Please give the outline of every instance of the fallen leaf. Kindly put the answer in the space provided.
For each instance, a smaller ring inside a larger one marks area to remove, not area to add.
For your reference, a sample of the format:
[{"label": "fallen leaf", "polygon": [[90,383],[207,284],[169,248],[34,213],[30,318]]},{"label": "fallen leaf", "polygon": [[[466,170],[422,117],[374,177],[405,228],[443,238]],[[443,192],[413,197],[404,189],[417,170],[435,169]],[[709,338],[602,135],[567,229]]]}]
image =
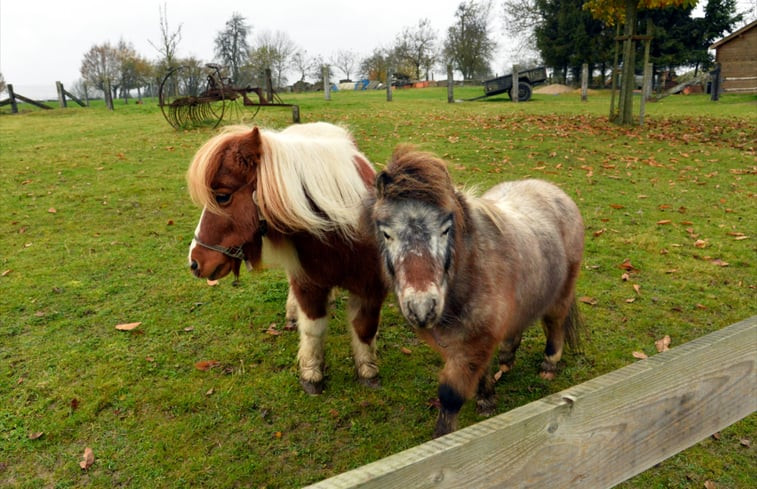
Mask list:
[{"label": "fallen leaf", "polygon": [[170,226],[174,225],[174,221],[171,219],[170,219],[167,221],[167,225]]},{"label": "fallen leaf", "polygon": [[133,322],[131,323],[124,323],[116,325],[115,328],[116,329],[120,331],[130,331],[135,329],[142,324],[140,323],[142,322]]},{"label": "fallen leaf", "polygon": [[48,213],[57,213],[57,210],[54,208],[52,207],[48,209]]},{"label": "fallen leaf", "polygon": [[633,288],[635,292],[639,295],[641,295],[640,291],[641,287],[639,284],[633,284]]},{"label": "fallen leaf", "polygon": [[145,356],[145,361],[149,362],[150,363],[154,363],[155,361],[154,357],[148,356],[146,358]]},{"label": "fallen leaf", "polygon": [[624,207],[623,205],[619,204],[610,204],[610,207],[614,209],[623,209]]},{"label": "fallen leaf", "polygon": [[633,357],[639,359],[647,359],[648,357],[644,352],[636,351],[635,351],[631,353]]},{"label": "fallen leaf", "polygon": [[31,440],[36,440],[42,437],[45,434],[42,432],[33,432],[28,435],[28,439]]},{"label": "fallen leaf", "polygon": [[627,303],[631,303],[635,302],[636,298],[629,298],[624,301]]},{"label": "fallen leaf", "polygon": [[183,328],[184,333],[185,332],[190,332],[194,331],[194,327],[190,326]]},{"label": "fallen leaf", "polygon": [[80,401],[76,398],[73,398],[70,403],[70,407],[72,411],[74,411],[78,409]]},{"label": "fallen leaf", "polygon": [[712,260],[709,262],[717,266],[724,267],[730,266],[729,265],[729,263],[722,260],[718,258]]},{"label": "fallen leaf", "polygon": [[205,394],[206,396],[210,396],[214,394],[214,388],[210,388]]},{"label": "fallen leaf", "polygon": [[606,230],[607,229],[603,228],[602,229],[595,231],[593,234],[594,237],[598,237],[602,235]]},{"label": "fallen leaf", "polygon": [[202,361],[198,362],[195,364],[195,368],[202,371],[206,371],[212,368],[216,367],[220,365],[220,361],[210,360],[205,360],[207,361]]},{"label": "fallen leaf", "polygon": [[672,221],[668,219],[663,219],[665,220],[660,220],[655,224],[660,225],[666,225],[671,223]]},{"label": "fallen leaf", "polygon": [[281,331],[277,330],[276,327],[276,323],[271,323],[265,331],[265,333],[266,333],[273,336],[277,336],[282,334]]},{"label": "fallen leaf", "polygon": [[699,239],[695,241],[694,246],[701,249],[701,248],[705,248],[707,245],[706,241],[704,240]]},{"label": "fallen leaf", "polygon": [[87,470],[93,465],[95,458],[92,449],[88,447],[86,447],[83,454],[82,459],[79,464],[83,470]]},{"label": "fallen leaf", "polygon": [[281,439],[283,435],[281,431],[277,431],[274,433],[274,437],[278,439]]},{"label": "fallen leaf", "polygon": [[619,268],[627,271],[634,272],[638,271],[631,263],[630,259],[626,258],[622,263],[618,265],[618,269]]},{"label": "fallen leaf", "polygon": [[705,480],[704,487],[706,489],[717,489],[717,488],[716,484],[712,481],[711,480],[707,480],[706,482]]},{"label": "fallen leaf", "polygon": [[4,277],[10,274],[13,271],[10,269],[6,269],[8,270],[4,270],[0,275],[0,276]]},{"label": "fallen leaf", "polygon": [[655,341],[655,346],[658,352],[661,352],[668,351],[671,343],[671,339],[669,335],[665,335],[662,339]]},{"label": "fallen leaf", "polygon": [[721,439],[721,435],[720,432],[716,432],[711,435],[711,436],[714,440],[719,441]]},{"label": "fallen leaf", "polygon": [[408,355],[412,354],[412,350],[408,349],[410,348],[403,347],[402,346],[401,351],[403,354]]},{"label": "fallen leaf", "polygon": [[499,380],[502,376],[505,373],[501,370],[498,370],[494,375],[494,380],[495,382]]},{"label": "fallen leaf", "polygon": [[749,448],[751,447],[751,442],[749,439],[743,438],[741,439],[740,440],[740,445],[744,447]]},{"label": "fallen leaf", "polygon": [[578,298],[578,301],[585,304],[592,305],[592,306],[597,304],[599,302],[596,298],[585,296]]},{"label": "fallen leaf", "polygon": [[621,276],[621,280],[624,281],[628,281],[630,279],[630,275],[626,272],[624,272]]}]

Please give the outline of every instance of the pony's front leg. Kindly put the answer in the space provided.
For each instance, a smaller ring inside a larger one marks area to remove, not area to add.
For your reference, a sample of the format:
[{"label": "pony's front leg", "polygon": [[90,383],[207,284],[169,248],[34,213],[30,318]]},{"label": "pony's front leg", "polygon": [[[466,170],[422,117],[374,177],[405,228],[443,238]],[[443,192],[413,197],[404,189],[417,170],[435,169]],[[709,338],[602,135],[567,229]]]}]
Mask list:
[{"label": "pony's front leg", "polygon": [[357,374],[360,382],[370,387],[379,387],[379,382],[376,349],[376,338],[380,314],[381,302],[375,303],[350,294],[347,307],[347,313],[351,328],[351,343]]},{"label": "pony's front leg", "polygon": [[323,390],[324,368],[324,343],[327,326],[327,306],[329,290],[307,288],[292,282],[292,289],[297,298],[298,308],[298,327],[300,334],[300,342],[298,356],[298,360],[300,372],[300,382],[304,390],[309,394],[314,395],[321,394]]},{"label": "pony's front leg", "polygon": [[[448,358],[440,375],[440,384],[438,390],[440,409],[434,433],[434,438],[444,435],[456,430],[459,411],[466,400],[471,398],[479,385],[479,381],[484,374],[491,354],[491,349],[488,356],[484,354],[475,358],[466,357],[462,350],[456,357]],[[461,345],[457,348],[465,349],[475,345]]]}]

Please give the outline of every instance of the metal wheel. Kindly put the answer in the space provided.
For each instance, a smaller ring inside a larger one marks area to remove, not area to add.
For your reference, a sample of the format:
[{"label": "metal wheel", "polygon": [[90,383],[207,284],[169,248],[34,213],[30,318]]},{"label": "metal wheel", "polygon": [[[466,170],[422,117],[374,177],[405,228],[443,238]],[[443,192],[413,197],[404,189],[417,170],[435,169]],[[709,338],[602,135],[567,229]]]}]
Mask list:
[{"label": "metal wheel", "polygon": [[159,90],[159,105],[164,117],[170,125],[176,129],[181,129],[196,126],[204,126],[217,127],[223,118],[226,111],[227,95],[224,91],[224,86],[218,69],[208,69],[204,75],[204,79],[201,84],[186,65],[170,69],[162,80]]}]

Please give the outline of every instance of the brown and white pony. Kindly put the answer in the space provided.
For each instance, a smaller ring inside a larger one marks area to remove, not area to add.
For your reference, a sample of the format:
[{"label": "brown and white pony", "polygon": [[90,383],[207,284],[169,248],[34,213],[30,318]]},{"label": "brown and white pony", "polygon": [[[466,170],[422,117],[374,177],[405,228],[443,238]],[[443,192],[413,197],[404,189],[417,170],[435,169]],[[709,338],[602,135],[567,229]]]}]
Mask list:
[{"label": "brown and white pony", "polygon": [[493,377],[488,374],[488,366],[498,344],[500,370],[510,370],[524,330],[537,319],[542,319],[547,339],[541,376],[553,378],[566,339],[572,347],[576,344],[579,324],[575,299],[575,284],[582,258],[584,229],[581,216],[575,203],[556,186],[540,180],[528,180],[498,184],[479,198],[456,190],[444,162],[431,154],[400,146],[394,153],[386,169],[377,176],[377,201],[363,214],[364,225],[372,225],[380,246],[386,275],[393,285],[402,313],[421,338],[440,353],[445,360],[438,391],[441,406],[434,435],[439,436],[455,430],[459,411],[464,401],[477,394],[477,408],[483,414],[491,414],[495,406]]},{"label": "brown and white pony", "polygon": [[196,153],[187,174],[190,195],[203,209],[189,252],[189,264],[194,275],[200,278],[218,279],[238,270],[243,260],[251,270],[263,262],[281,264],[286,271],[290,285],[289,309],[297,309],[300,343],[298,356],[301,384],[307,393],[318,394],[323,390],[324,355],[323,347],[330,293],[335,286],[349,291],[347,313],[351,326],[352,346],[358,378],[369,386],[377,384],[376,336],[381,306],[387,292],[380,265],[377,247],[372,235],[360,234],[359,221],[363,200],[373,194],[375,171],[345,129],[325,122],[291,126],[279,132],[257,128],[233,127],[207,141]]}]

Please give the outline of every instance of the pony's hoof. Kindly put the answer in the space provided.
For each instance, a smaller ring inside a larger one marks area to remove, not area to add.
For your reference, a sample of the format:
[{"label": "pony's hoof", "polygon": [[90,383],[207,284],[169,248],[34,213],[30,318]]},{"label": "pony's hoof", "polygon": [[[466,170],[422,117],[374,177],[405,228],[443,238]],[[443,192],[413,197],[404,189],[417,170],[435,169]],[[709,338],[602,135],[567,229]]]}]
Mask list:
[{"label": "pony's hoof", "polygon": [[558,366],[553,363],[546,361],[544,361],[541,366],[540,377],[545,380],[552,380],[556,377],[557,367]]},{"label": "pony's hoof", "polygon": [[300,383],[303,389],[307,394],[312,395],[318,395],[322,394],[324,386],[324,382],[322,380],[317,382],[313,382],[302,379],[300,379]]},{"label": "pony's hoof", "polygon": [[373,389],[377,389],[381,387],[381,382],[379,377],[377,376],[373,376],[375,377],[367,378],[359,377],[359,380],[360,384]]},{"label": "pony's hoof", "polygon": [[496,401],[493,399],[488,399],[480,400],[480,399],[476,401],[476,411],[478,415],[485,417],[489,417],[495,414],[496,406]]}]

